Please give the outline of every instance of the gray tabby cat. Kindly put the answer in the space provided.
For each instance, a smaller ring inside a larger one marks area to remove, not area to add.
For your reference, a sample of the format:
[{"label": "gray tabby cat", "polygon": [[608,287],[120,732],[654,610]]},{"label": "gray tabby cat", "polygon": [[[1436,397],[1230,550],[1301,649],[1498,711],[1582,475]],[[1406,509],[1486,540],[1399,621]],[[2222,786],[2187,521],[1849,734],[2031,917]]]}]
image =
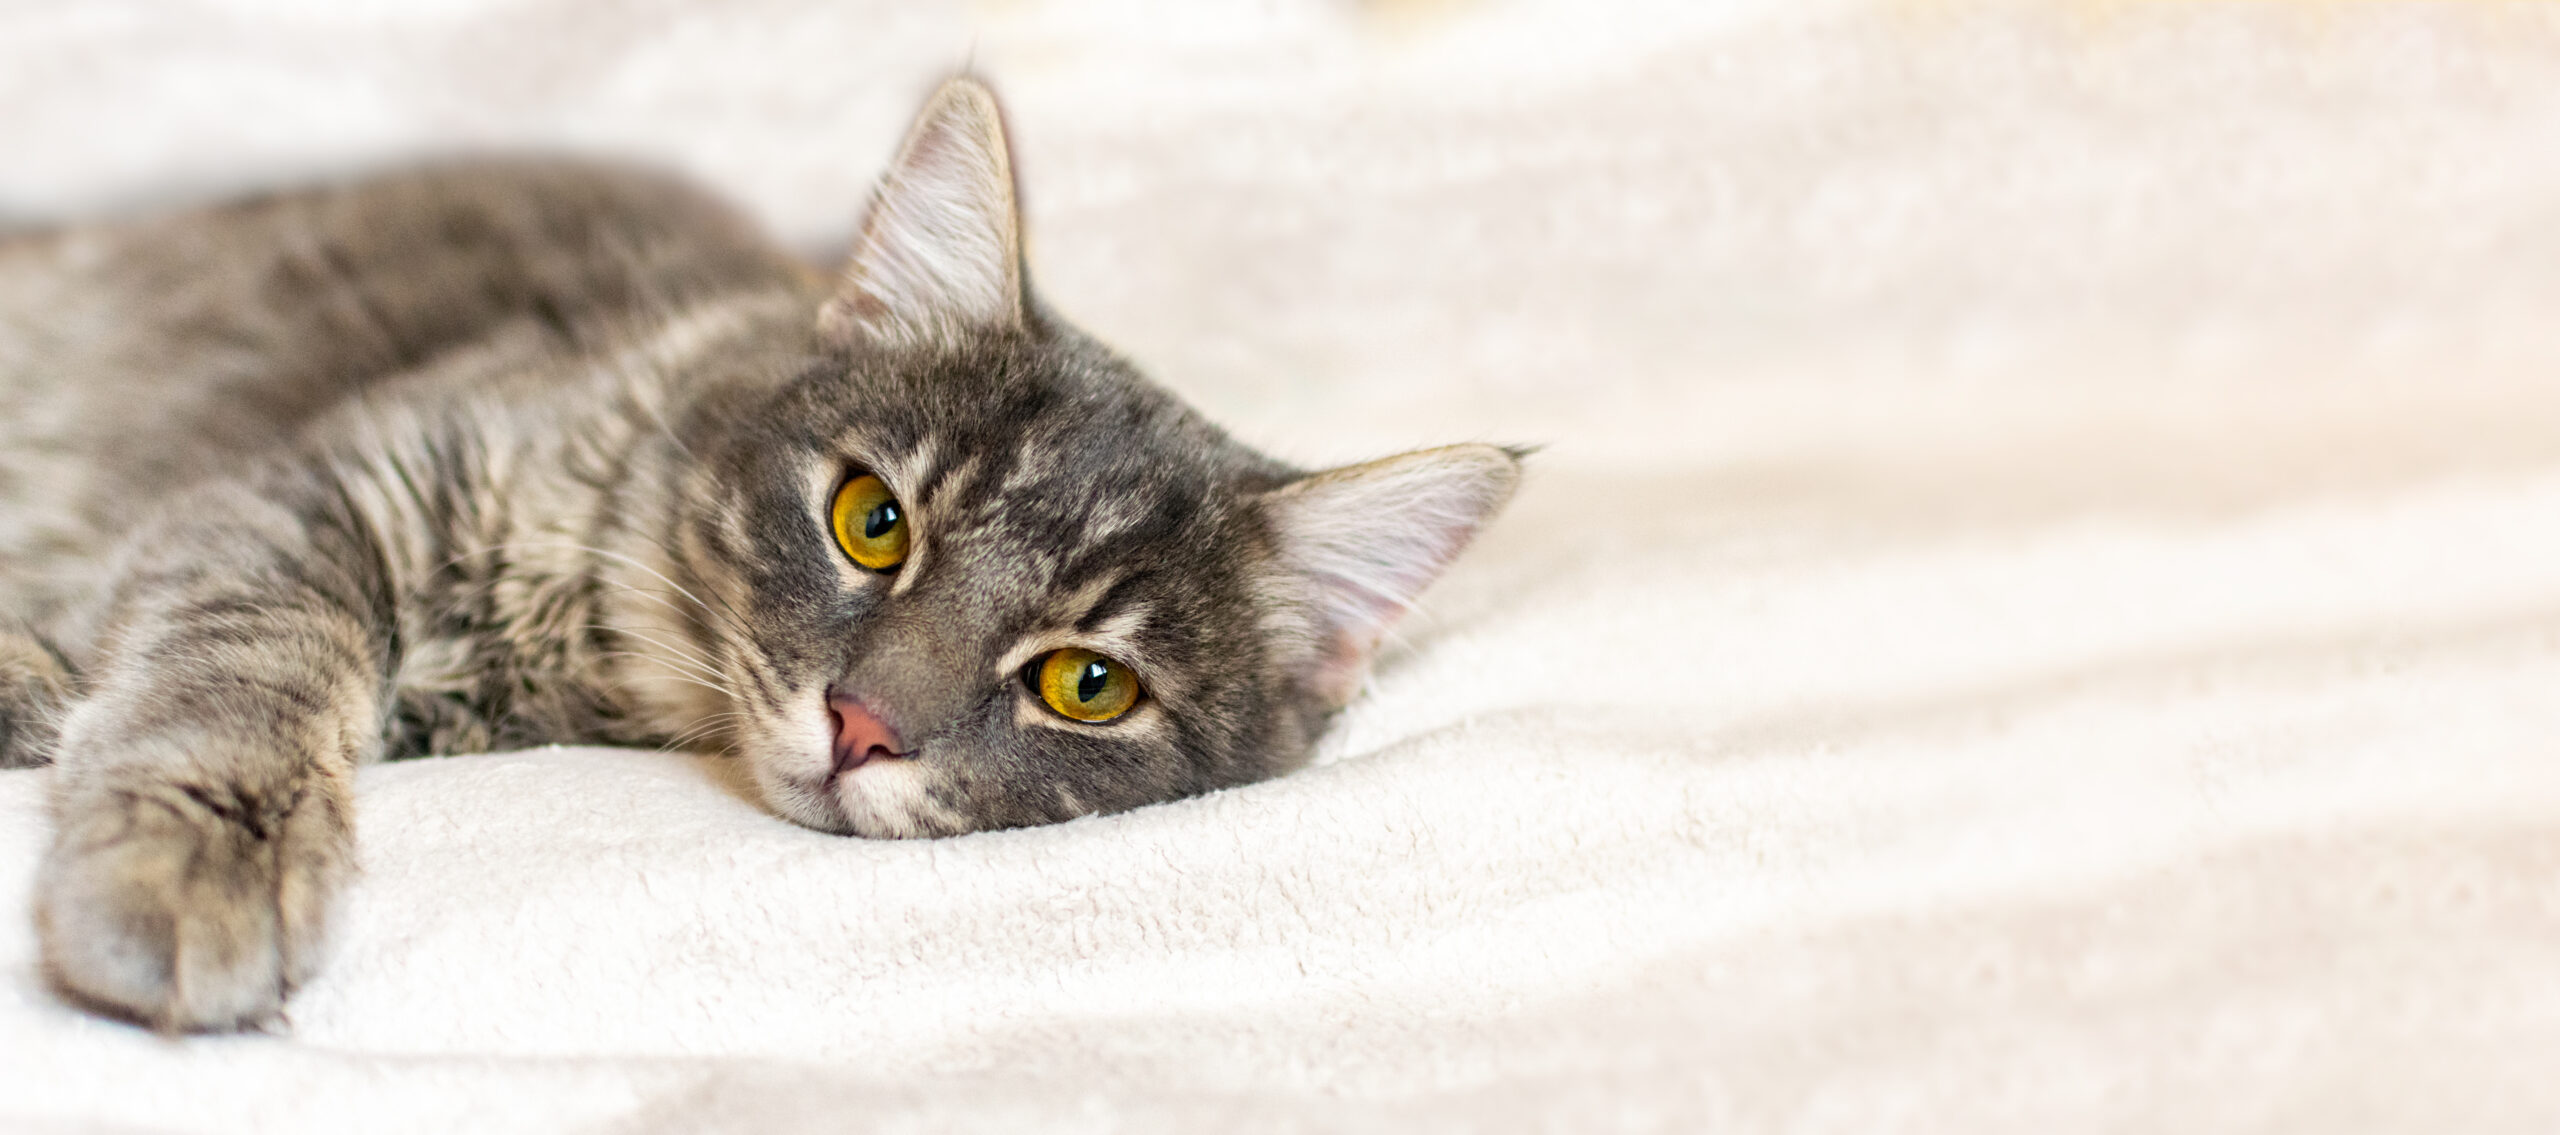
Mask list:
[{"label": "gray tabby cat", "polygon": [[1300,764],[1327,718],[1353,694],[1382,632],[1511,493],[1515,454],[1470,444],[1310,474],[1247,450],[1042,306],[1024,282],[1012,170],[994,98],[964,78],[932,97],[875,196],[840,280],[809,273],[716,203],[648,174],[561,163],[478,163],[270,197],[161,220],[21,236],[0,245],[0,620],[0,762],[59,766],[35,915],[51,980],[80,1003],[167,1029],[228,1029],[267,1020],[319,961],[333,899],[351,872],[352,771],[368,760],[544,743],[701,744],[734,752],[781,816],[823,830],[896,838],[1045,823],[1250,782]]}]

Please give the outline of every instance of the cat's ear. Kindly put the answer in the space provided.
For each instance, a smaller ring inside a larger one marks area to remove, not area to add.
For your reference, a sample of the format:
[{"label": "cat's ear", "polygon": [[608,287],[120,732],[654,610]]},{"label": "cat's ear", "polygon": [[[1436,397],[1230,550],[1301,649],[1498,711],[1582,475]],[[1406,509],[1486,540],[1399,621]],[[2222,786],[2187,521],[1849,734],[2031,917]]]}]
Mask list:
[{"label": "cat's ear", "polygon": [[893,163],[878,186],[858,232],[837,293],[820,314],[820,332],[833,343],[926,347],[957,343],[973,332],[1018,328],[1025,312],[1015,181],[999,107],[991,91],[975,79],[963,76],[944,82],[915,120]]},{"label": "cat's ear", "polygon": [[1318,473],[1275,490],[1266,499],[1284,569],[1304,588],[1318,640],[1308,688],[1331,707],[1344,705],[1360,690],[1370,659],[1387,630],[1512,495],[1520,473],[1517,453],[1491,445],[1461,445],[1416,452]]}]

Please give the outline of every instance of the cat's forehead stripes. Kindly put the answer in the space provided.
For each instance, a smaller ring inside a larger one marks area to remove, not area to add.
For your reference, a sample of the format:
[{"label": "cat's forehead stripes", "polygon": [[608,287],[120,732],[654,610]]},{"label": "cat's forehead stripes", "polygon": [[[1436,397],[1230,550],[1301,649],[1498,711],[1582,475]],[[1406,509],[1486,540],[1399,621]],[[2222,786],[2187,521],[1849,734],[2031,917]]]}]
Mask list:
[{"label": "cat's forehead stripes", "polygon": [[1084,634],[1096,640],[1135,643],[1154,614],[1153,604],[1138,602],[1105,618],[1090,621],[1079,628]]},{"label": "cat's forehead stripes", "polygon": [[1088,615],[1103,603],[1128,575],[1125,571],[1113,568],[1085,580],[1070,590],[1062,590],[1049,607],[1049,620],[1057,626],[1083,629]]},{"label": "cat's forehead stripes", "polygon": [[1051,446],[1032,444],[1032,439],[1023,439],[1025,443],[1015,447],[1011,453],[1010,465],[997,491],[998,495],[1008,495],[1029,490],[1049,476],[1058,463],[1057,455]]},{"label": "cat's forehead stripes", "polygon": [[[1126,446],[1109,448],[1092,439],[1038,430],[986,431],[992,435],[940,448],[943,453],[974,446],[976,451],[906,490],[924,530],[993,585],[1017,589],[1028,598],[1084,586],[1099,566],[1133,552],[1145,541],[1175,535],[1181,517],[1193,508],[1190,496],[1155,484],[1147,460]],[[1082,452],[1066,452],[1068,439]]]},{"label": "cat's forehead stripes", "polygon": [[917,508],[935,511],[957,511],[970,495],[985,461],[980,455],[972,454],[947,469],[939,470],[923,484],[914,503]]},{"label": "cat's forehead stripes", "polygon": [[1136,597],[1147,580],[1137,574],[1125,574],[1111,579],[1110,586],[1104,589],[1073,618],[1073,624],[1080,633],[1130,635],[1143,626],[1153,607]]},{"label": "cat's forehead stripes", "polygon": [[999,672],[1010,672],[1038,654],[1070,644],[1131,661],[1137,661],[1145,652],[1143,637],[1153,606],[1128,600],[1135,578],[1128,572],[1115,567],[1070,588],[1059,588],[1041,616],[1029,622],[1018,633],[1019,641],[998,666]]},{"label": "cat's forehead stripes", "polygon": [[1157,502],[1144,499],[1134,492],[1123,492],[1101,498],[1093,502],[1078,533],[1080,550],[1091,549],[1108,544],[1137,528],[1146,521],[1155,510]]},{"label": "cat's forehead stripes", "polygon": [[911,445],[880,458],[878,465],[868,470],[878,476],[895,492],[912,496],[918,495],[919,487],[929,485],[937,478],[940,471],[936,463],[941,448],[933,436],[925,435]]}]

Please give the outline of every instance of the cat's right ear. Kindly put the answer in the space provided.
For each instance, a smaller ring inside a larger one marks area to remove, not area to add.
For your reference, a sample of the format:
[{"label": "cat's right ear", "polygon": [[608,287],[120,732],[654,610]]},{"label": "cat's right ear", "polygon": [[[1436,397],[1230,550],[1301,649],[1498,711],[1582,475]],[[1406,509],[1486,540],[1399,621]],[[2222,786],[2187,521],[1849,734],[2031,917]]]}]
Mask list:
[{"label": "cat's right ear", "polygon": [[1520,473],[1520,452],[1490,445],[1472,444],[1420,451],[1315,474],[1273,491],[1265,500],[1283,568],[1299,587],[1315,639],[1310,669],[1302,678],[1305,688],[1332,709],[1343,706],[1360,690],[1372,657],[1388,629],[1512,496]]},{"label": "cat's right ear", "polygon": [[1016,190],[1000,109],[989,88],[964,75],[944,82],[919,114],[869,205],[837,292],[820,313],[820,334],[835,344],[928,349],[963,342],[973,333],[1020,328],[1025,309]]}]

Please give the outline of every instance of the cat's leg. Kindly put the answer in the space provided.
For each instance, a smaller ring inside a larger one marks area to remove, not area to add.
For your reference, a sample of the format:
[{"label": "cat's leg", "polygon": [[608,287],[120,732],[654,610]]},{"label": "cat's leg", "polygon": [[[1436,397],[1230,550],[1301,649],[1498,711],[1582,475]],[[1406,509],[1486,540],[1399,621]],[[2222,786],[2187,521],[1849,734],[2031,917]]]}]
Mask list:
[{"label": "cat's leg", "polygon": [[0,622],[0,768],[20,768],[49,763],[60,719],[74,688],[70,669],[50,646],[34,635]]},{"label": "cat's leg", "polygon": [[340,498],[312,489],[301,507],[248,491],[216,489],[138,543],[119,579],[102,640],[110,644],[83,676],[88,687],[64,720],[57,756],[54,838],[38,877],[36,915],[46,972],[63,992],[91,1006],[167,1030],[230,1029],[267,1020],[318,962],[334,894],[353,869],[350,815],[352,770],[377,751],[390,605],[379,554]]}]

